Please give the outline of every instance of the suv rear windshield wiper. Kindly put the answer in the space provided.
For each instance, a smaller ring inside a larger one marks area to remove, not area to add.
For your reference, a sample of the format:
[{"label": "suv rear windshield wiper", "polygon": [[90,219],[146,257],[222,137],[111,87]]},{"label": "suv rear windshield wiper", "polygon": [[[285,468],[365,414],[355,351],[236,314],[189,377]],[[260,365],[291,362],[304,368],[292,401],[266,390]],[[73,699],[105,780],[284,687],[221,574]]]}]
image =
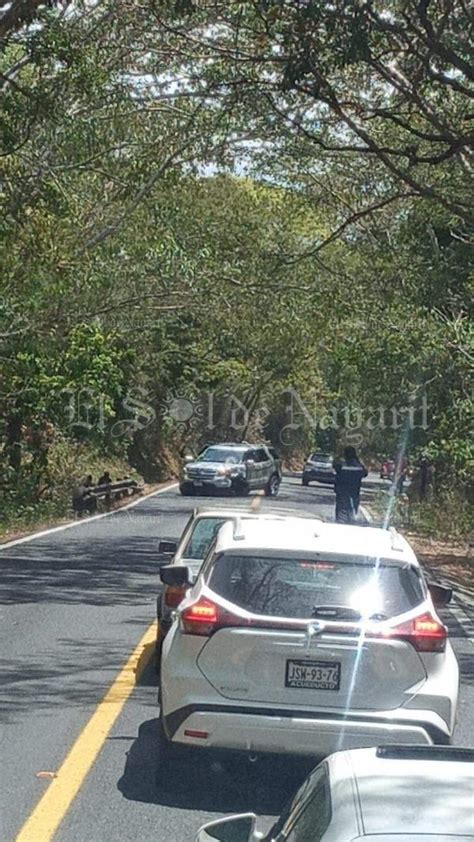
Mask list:
[{"label": "suv rear windshield wiper", "polygon": [[[359,621],[362,619],[362,615],[360,611],[349,606],[339,605],[317,605],[313,606],[311,613],[313,617],[318,617],[325,618],[329,620],[335,619],[352,621],[350,620]],[[379,612],[375,612],[369,619],[378,620],[383,620],[388,619],[387,615]]]}]

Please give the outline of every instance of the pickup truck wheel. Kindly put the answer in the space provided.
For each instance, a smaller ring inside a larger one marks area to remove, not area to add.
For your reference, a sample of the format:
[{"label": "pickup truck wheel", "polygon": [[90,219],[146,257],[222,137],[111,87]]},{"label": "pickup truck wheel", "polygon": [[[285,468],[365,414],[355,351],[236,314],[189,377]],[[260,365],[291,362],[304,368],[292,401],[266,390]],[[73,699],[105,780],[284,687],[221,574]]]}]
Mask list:
[{"label": "pickup truck wheel", "polygon": [[279,478],[277,474],[273,474],[270,478],[265,489],[265,496],[276,497],[278,494],[280,486],[280,482]]}]

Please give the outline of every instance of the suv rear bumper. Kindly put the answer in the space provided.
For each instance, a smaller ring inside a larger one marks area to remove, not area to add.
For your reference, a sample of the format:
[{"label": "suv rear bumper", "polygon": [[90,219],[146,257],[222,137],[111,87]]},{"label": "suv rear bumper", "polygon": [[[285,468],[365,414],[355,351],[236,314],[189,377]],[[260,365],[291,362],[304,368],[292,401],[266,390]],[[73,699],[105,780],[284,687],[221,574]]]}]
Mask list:
[{"label": "suv rear bumper", "polygon": [[[372,716],[340,715],[302,711],[274,710],[204,704],[187,706],[164,717],[164,727],[172,742],[206,748],[221,748],[245,751],[306,755],[329,754],[336,750],[390,743],[427,745],[436,744],[449,744],[450,736],[442,719],[429,711],[418,711],[417,719],[395,710],[391,716],[376,714]],[[186,734],[186,730],[207,732],[209,738],[191,737]]]},{"label": "suv rear bumper", "polygon": [[326,471],[319,471],[316,469],[311,470],[303,470],[303,480],[308,481],[316,481],[324,483],[333,484],[335,480],[335,476],[332,472]]}]

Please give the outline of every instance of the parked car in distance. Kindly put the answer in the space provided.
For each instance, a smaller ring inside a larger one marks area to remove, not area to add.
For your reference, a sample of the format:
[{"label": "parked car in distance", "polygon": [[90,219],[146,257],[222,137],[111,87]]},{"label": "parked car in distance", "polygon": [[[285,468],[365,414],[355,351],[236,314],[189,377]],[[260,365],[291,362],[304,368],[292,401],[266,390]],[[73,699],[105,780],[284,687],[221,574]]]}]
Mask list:
[{"label": "parked car in distance", "polygon": [[328,483],[333,484],[335,480],[335,472],[333,466],[333,457],[330,453],[314,452],[308,458],[303,468],[302,483],[306,487],[313,481],[317,481],[323,483]]},{"label": "parked car in distance", "polygon": [[385,459],[382,463],[380,469],[380,479],[386,479],[393,480],[395,473],[395,461],[390,459]]},{"label": "parked car in distance", "polygon": [[257,817],[253,814],[227,817],[204,825],[197,833],[195,842],[315,842],[427,842],[467,842],[474,839],[474,751],[469,749],[423,746],[386,746],[342,751],[331,755],[313,770],[269,832],[265,834],[257,832]]},{"label": "parked car in distance", "polygon": [[[406,540],[394,530],[351,526],[290,517],[283,519],[239,520],[223,524],[196,580],[182,602],[162,649],[159,733],[161,752],[171,760],[183,746],[195,748],[226,748],[252,753],[262,752],[316,756],[336,750],[385,743],[448,744],[454,732],[460,671],[445,627],[435,609],[448,603],[452,591],[439,585],[428,586],[416,557]],[[193,574],[185,565],[161,568],[160,575],[165,585],[190,585]]]},{"label": "parked car in distance", "polygon": [[[224,506],[203,507],[195,508],[184,529],[179,541],[160,541],[158,551],[161,556],[171,556],[167,564],[186,566],[190,569],[192,581],[194,581],[213,541],[223,523],[229,520],[260,518],[264,517],[283,518],[289,515],[314,519],[314,514],[299,510],[295,512],[282,508],[268,508],[268,503],[265,510],[246,510],[238,507]],[[190,584],[164,586],[157,598],[157,636],[155,654],[155,662],[158,669],[163,641],[172,624],[172,615],[183,599]]]},{"label": "parked car in distance", "polygon": [[200,492],[222,491],[239,495],[247,495],[250,491],[263,490],[266,496],[277,496],[281,480],[281,466],[277,463],[265,444],[253,445],[244,442],[219,444],[209,446],[194,460],[188,461],[183,468],[180,480],[180,493],[187,496]]}]

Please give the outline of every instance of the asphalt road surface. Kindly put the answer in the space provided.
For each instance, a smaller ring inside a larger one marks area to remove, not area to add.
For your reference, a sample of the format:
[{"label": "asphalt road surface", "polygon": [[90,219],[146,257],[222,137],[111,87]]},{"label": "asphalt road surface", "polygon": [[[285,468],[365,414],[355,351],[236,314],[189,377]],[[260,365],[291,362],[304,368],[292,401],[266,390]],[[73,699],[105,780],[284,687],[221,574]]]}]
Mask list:
[{"label": "asphalt road surface", "polygon": [[[159,539],[178,537],[196,501],[183,498],[173,489],[142,500],[137,506],[23,543],[0,548],[1,636],[2,681],[0,695],[2,773],[0,789],[0,841],[15,840],[45,791],[52,786],[52,777],[37,776],[40,771],[55,774],[155,617],[158,572],[157,548]],[[296,760],[263,760],[253,764],[230,757],[223,767],[212,766],[198,753],[175,786],[170,788],[157,751],[157,683],[152,664],[145,666],[105,741],[100,739],[100,722],[87,745],[96,740],[100,751],[76,798],[71,797],[72,789],[81,783],[78,752],[71,758],[68,775],[62,780],[63,802],[56,810],[58,820],[64,814],[55,837],[56,842],[187,842],[204,821],[231,812],[251,810],[268,817],[278,813],[309,767]],[[455,744],[474,747],[474,604],[465,596],[445,616],[462,670],[459,718]],[[331,489],[316,485],[304,490],[296,478],[285,480],[275,505],[309,509],[331,520],[335,498]],[[36,830],[21,836],[21,842],[44,842],[51,837]],[[152,648],[149,644],[140,662],[145,665]],[[237,503],[248,507],[249,499]]]}]

